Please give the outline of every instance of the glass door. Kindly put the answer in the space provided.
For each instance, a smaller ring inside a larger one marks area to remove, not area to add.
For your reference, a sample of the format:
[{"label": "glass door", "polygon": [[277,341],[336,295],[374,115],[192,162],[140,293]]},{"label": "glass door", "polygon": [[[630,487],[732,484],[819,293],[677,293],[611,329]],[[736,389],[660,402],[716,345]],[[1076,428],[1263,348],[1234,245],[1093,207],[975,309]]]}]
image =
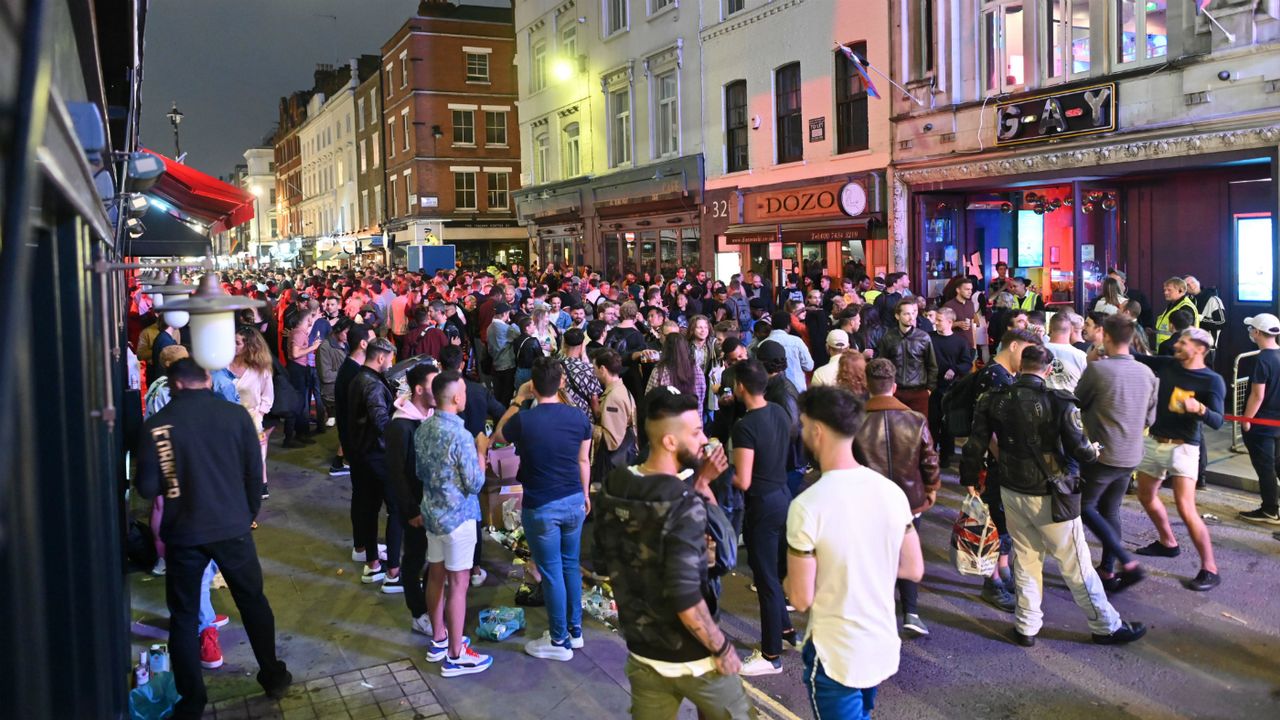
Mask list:
[{"label": "glass door", "polygon": [[965,268],[965,260],[968,254],[964,234],[965,216],[964,210],[965,196],[958,194],[926,193],[916,196],[916,219],[918,235],[921,239],[919,260],[922,270],[923,282],[915,285],[930,298],[940,297],[948,281]]},{"label": "glass door", "polygon": [[1075,182],[1073,194],[1076,243],[1076,280],[1077,296],[1081,300],[1076,305],[1077,310],[1084,313],[1092,310],[1102,290],[1102,285],[1109,269],[1118,266],[1117,242],[1120,216],[1119,205],[1121,201],[1120,192],[1114,186]]}]

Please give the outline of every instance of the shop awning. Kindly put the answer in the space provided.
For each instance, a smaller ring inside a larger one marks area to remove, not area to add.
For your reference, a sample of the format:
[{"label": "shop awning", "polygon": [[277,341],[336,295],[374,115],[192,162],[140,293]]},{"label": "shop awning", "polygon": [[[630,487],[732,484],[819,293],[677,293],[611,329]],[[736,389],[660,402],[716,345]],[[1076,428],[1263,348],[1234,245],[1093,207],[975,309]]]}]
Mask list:
[{"label": "shop awning", "polygon": [[173,212],[158,208],[152,205],[141,219],[145,230],[140,238],[131,239],[126,236],[123,241],[122,255],[130,257],[198,257],[211,255],[211,243],[209,237],[193,228],[188,223]]},{"label": "shop awning", "polygon": [[147,194],[159,198],[172,205],[184,214],[208,224],[213,235],[250,221],[254,216],[255,195],[148,149],[143,150],[163,160],[165,172]]},{"label": "shop awning", "polygon": [[725,232],[726,242],[730,244],[750,244],[779,242],[779,227],[775,224],[763,224],[759,225],[736,225],[728,227]]}]

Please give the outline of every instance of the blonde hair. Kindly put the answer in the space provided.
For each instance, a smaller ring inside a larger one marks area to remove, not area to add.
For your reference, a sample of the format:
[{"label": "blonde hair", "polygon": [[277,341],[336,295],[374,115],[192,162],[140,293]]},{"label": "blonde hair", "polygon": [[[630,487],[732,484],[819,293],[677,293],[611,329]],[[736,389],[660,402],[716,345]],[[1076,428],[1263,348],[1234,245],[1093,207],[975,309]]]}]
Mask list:
[{"label": "blonde hair", "polygon": [[166,369],[178,360],[189,357],[189,353],[185,346],[179,345],[170,345],[161,350],[159,356],[159,363],[161,367]]}]

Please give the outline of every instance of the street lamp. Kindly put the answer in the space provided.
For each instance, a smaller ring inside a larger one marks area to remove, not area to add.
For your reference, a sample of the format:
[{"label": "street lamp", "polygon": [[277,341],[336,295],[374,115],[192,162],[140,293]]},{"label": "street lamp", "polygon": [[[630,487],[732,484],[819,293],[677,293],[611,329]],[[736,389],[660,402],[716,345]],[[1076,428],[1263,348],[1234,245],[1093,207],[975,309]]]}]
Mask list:
[{"label": "street lamp", "polygon": [[255,222],[256,228],[255,232],[256,246],[254,254],[255,266],[260,262],[261,248],[261,241],[262,237],[260,201],[264,191],[260,185],[255,184],[251,187],[251,191],[255,198]]},{"label": "street lamp", "polygon": [[173,128],[175,143],[175,159],[180,161],[181,153],[179,131],[179,125],[185,116],[178,108],[174,100],[171,111],[166,115]]},{"label": "street lamp", "polygon": [[182,283],[178,270],[174,268],[164,284],[154,284],[144,291],[152,295],[154,307],[161,310],[166,324],[171,327],[178,328],[184,327],[189,322],[189,313],[179,310],[172,310],[164,304],[168,298],[171,303],[188,298],[195,291],[196,287]]},{"label": "street lamp", "polygon": [[189,314],[193,357],[199,365],[210,372],[226,368],[235,357],[235,315],[240,310],[266,307],[266,302],[245,297],[228,295],[222,290],[217,273],[209,272],[202,277],[195,294],[190,297],[171,302],[165,306],[165,312],[182,311]]}]

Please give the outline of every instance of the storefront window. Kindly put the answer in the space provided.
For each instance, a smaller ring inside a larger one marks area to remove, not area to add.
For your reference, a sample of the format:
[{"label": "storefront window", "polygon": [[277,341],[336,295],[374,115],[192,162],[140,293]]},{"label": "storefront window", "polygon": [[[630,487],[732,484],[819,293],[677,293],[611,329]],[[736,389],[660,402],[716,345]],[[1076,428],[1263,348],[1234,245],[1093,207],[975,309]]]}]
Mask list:
[{"label": "storefront window", "polygon": [[603,235],[605,261],[603,272],[606,277],[612,277],[619,273],[622,261],[622,256],[620,251],[623,240],[624,233],[607,233]]},{"label": "storefront window", "polygon": [[664,229],[659,231],[660,257],[659,272],[667,279],[674,277],[675,271],[679,264],[678,257],[679,231],[675,229]]},{"label": "storefront window", "polygon": [[638,262],[637,273],[654,272],[657,264],[657,231],[644,231],[639,234],[639,256],[632,255],[631,257],[636,257]]},{"label": "storefront window", "polygon": [[801,250],[803,258],[802,265],[803,274],[808,277],[819,276],[826,270],[827,251],[825,243],[807,243],[802,245]]},{"label": "storefront window", "polygon": [[681,264],[692,274],[701,268],[700,245],[700,230],[696,227],[687,227],[681,229],[683,247],[682,248]]}]

